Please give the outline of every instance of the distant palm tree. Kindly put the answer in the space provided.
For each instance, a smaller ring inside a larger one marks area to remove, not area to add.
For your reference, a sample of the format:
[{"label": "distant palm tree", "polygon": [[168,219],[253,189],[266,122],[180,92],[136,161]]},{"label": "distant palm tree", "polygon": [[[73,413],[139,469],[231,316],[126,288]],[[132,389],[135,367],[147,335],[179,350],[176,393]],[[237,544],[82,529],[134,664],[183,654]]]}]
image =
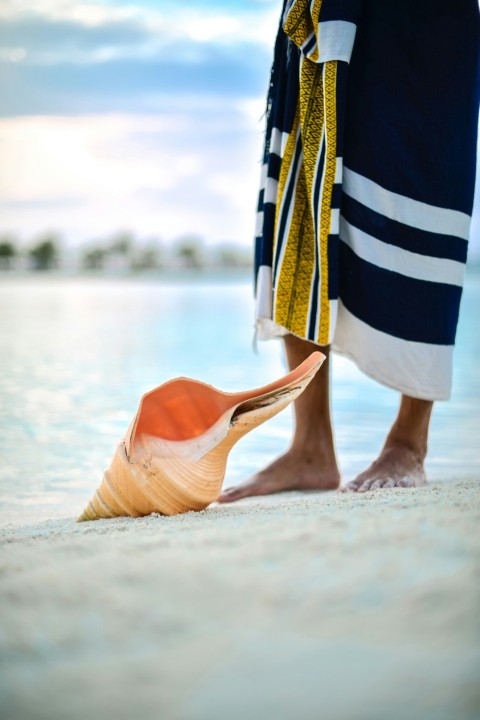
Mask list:
[{"label": "distant palm tree", "polygon": [[58,240],[55,235],[48,235],[36,245],[30,249],[29,254],[30,259],[33,269],[39,271],[50,270],[58,266],[59,260],[59,254]]},{"label": "distant palm tree", "polygon": [[161,248],[152,244],[138,249],[130,261],[130,268],[134,271],[156,270],[162,268],[163,264],[161,254]]},{"label": "distant palm tree", "polygon": [[216,264],[221,268],[229,269],[230,268],[248,268],[252,266],[252,253],[250,249],[231,243],[226,243],[216,248],[215,254]]},{"label": "distant palm tree", "polygon": [[122,231],[115,234],[111,242],[109,249],[110,253],[112,253],[125,256],[126,257],[130,254],[135,243],[135,239],[132,233],[128,231]]},{"label": "distant palm tree", "polygon": [[18,253],[13,240],[10,236],[5,236],[0,239],[0,269],[8,270],[11,269],[13,262],[16,257]]},{"label": "distant palm tree", "polygon": [[203,248],[201,239],[194,236],[188,236],[178,241],[175,248],[177,257],[181,260],[183,266],[190,269],[199,269],[204,265]]},{"label": "distant palm tree", "polygon": [[103,270],[105,265],[105,261],[109,251],[106,248],[99,246],[84,251],[82,258],[82,265],[84,269],[89,270],[93,270],[97,271]]}]

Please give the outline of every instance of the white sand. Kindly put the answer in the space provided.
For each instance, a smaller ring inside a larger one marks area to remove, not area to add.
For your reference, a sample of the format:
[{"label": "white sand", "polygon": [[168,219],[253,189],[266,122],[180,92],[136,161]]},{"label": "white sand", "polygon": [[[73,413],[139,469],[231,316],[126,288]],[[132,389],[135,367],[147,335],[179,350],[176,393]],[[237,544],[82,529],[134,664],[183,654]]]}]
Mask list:
[{"label": "white sand", "polygon": [[473,720],[480,716],[480,485],[466,480],[432,485],[416,490],[393,490],[363,495],[292,494],[222,506],[181,516],[110,520],[78,524],[71,518],[3,530],[1,600],[1,717],[5,720],[133,719],[150,720],[349,720]]}]

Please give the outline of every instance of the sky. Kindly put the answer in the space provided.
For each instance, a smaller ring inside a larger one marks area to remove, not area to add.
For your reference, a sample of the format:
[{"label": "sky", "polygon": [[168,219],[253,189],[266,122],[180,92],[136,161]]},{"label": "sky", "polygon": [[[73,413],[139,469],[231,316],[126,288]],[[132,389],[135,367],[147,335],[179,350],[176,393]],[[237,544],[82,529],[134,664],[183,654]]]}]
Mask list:
[{"label": "sky", "polygon": [[115,2],[104,0],[2,0],[0,7],[0,188],[1,232],[12,231],[25,243],[46,229],[59,232],[67,243],[78,244],[128,229],[141,238],[157,237],[167,242],[183,235],[200,235],[209,243],[228,241],[252,244],[264,124],[262,117],[278,13],[278,0],[204,0]]},{"label": "sky", "polygon": [[0,7],[0,233],[12,232],[25,244],[46,230],[57,232],[73,247],[127,230],[144,239],[155,237],[167,242],[186,235],[199,235],[209,243],[232,241],[248,246],[252,243],[264,128],[263,114],[280,0],[38,0],[2,0]]}]

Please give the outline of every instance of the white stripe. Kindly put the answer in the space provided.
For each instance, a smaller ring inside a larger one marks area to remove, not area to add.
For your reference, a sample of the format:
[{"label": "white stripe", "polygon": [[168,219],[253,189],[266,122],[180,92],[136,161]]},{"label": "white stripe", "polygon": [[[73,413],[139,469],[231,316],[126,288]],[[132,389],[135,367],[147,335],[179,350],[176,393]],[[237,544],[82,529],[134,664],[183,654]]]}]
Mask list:
[{"label": "white stripe", "polygon": [[334,181],[335,184],[339,184],[342,182],[343,174],[343,157],[337,157],[336,160],[335,176]]},{"label": "white stripe", "polygon": [[277,199],[278,191],[278,181],[272,178],[268,177],[267,176],[266,180],[264,196],[264,203],[276,203]]},{"label": "white stripe", "polygon": [[418,229],[446,235],[450,235],[468,240],[470,224],[470,216],[461,212],[427,204],[387,190],[376,183],[344,166],[343,191],[352,198],[388,218]]},{"label": "white stripe", "polygon": [[263,318],[272,318],[272,267],[265,265],[259,267],[257,275],[256,300],[255,315],[256,319]]},{"label": "white stripe", "polygon": [[260,211],[261,212],[257,212],[256,216],[255,233],[255,237],[259,237],[262,236],[263,232],[264,212]]},{"label": "white stripe", "polygon": [[271,132],[269,148],[269,153],[278,155],[279,157],[283,157],[284,152],[289,133],[280,131],[279,129],[274,127]]},{"label": "white stripe", "polygon": [[377,381],[409,396],[429,400],[446,400],[450,397],[451,387],[453,346],[436,345],[403,340],[377,330],[357,318],[348,311],[339,300],[336,328],[332,348],[337,352],[347,356],[367,375]]},{"label": "white stripe", "polygon": [[350,22],[338,20],[332,21],[321,21],[318,25],[317,43],[319,50],[319,56],[316,62],[323,63],[332,60],[350,61],[356,33],[356,24]]},{"label": "white stripe", "polygon": [[330,299],[329,302],[330,319],[329,320],[329,333],[328,344],[332,343],[336,327],[338,310],[338,299]]},{"label": "white stripe", "polygon": [[340,209],[334,207],[331,211],[331,219],[330,234],[335,234],[335,235],[339,234],[340,220]]},{"label": "white stripe", "polygon": [[268,163],[263,163],[261,170],[260,182],[260,186],[259,191],[261,192],[265,187],[265,183],[267,175],[268,167]]},{"label": "white stripe", "polygon": [[284,328],[268,318],[262,318],[260,317],[256,319],[255,326],[255,335],[257,340],[262,341],[266,341],[274,339],[278,339],[290,333]]},{"label": "white stripe", "polygon": [[452,285],[462,287],[463,283],[465,267],[464,263],[452,260],[423,255],[386,243],[372,236],[353,226],[341,216],[340,221],[340,239],[351,248],[358,257],[381,268],[415,279]]},{"label": "white stripe", "polygon": [[282,132],[278,129],[274,127],[272,129],[269,146],[269,152],[274,154],[281,155],[282,140]]}]

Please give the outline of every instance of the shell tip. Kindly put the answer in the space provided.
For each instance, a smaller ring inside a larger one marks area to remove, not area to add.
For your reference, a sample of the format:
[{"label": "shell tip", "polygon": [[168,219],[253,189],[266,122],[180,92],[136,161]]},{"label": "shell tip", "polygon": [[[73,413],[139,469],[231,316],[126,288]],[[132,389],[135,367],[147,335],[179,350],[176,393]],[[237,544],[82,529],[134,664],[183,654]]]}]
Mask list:
[{"label": "shell tip", "polygon": [[87,511],[88,510],[84,510],[81,515],[77,517],[76,522],[79,523],[88,521],[92,519],[89,515]]}]

